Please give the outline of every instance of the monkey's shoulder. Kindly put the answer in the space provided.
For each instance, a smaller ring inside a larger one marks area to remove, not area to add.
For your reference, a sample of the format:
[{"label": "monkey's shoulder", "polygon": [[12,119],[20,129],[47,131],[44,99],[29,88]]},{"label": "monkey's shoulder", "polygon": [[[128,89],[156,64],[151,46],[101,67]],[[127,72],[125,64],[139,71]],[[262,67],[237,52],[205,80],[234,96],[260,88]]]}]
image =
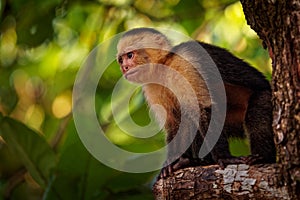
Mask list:
[{"label": "monkey's shoulder", "polygon": [[232,53],[225,49],[217,46],[202,42],[198,41],[187,41],[173,47],[170,54],[175,54],[181,57],[190,62],[197,68],[206,73],[213,75],[216,71],[211,72],[215,65],[222,76],[223,81],[233,84],[242,86],[250,88],[256,90],[270,90],[270,85],[263,74],[243,60],[233,55]]},{"label": "monkey's shoulder", "polygon": [[217,65],[220,64],[233,64],[237,65],[237,63],[240,67],[253,68],[249,64],[245,62],[241,59],[235,56],[229,51],[224,48],[214,45],[199,41],[193,40],[190,41],[184,42],[179,44],[175,46],[171,49],[171,53],[181,55],[179,56],[184,55],[188,58],[198,58],[199,61],[205,57],[210,56]]}]

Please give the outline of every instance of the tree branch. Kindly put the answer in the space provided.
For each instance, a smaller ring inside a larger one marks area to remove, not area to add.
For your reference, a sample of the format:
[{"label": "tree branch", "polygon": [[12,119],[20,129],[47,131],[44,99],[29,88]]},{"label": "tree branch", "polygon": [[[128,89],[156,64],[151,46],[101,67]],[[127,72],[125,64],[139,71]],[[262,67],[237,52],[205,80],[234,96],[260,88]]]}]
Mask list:
[{"label": "tree branch", "polygon": [[188,199],[261,199],[259,200],[268,199],[289,199],[287,188],[278,182],[280,176],[279,167],[275,164],[256,165],[252,166],[242,164],[237,165],[229,165],[224,169],[222,169],[217,165],[187,168],[177,171],[171,176],[166,179],[161,179],[154,184],[153,191],[156,199],[179,199],[181,200]]}]

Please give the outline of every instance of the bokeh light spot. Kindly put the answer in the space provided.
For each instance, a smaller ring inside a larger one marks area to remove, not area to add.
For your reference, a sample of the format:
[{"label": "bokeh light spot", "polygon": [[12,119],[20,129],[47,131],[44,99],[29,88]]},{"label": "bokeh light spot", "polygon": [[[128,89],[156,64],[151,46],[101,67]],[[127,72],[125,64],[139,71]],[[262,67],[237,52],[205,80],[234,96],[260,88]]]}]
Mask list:
[{"label": "bokeh light spot", "polygon": [[71,99],[72,94],[71,91],[67,91],[57,96],[53,102],[52,107],[52,111],[54,116],[58,118],[62,118],[66,116],[71,112],[72,104],[72,97]]}]

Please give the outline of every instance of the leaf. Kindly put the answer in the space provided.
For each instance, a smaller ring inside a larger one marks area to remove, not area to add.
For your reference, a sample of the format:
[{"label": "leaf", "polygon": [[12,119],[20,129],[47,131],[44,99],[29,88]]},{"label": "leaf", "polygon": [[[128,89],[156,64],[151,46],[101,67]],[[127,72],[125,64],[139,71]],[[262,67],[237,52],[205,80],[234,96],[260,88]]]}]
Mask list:
[{"label": "leaf", "polygon": [[8,27],[12,26],[16,26],[17,38],[17,43],[23,45],[35,47],[41,44],[46,40],[52,38],[54,32],[52,22],[56,15],[56,9],[60,2],[60,0],[47,0],[43,1],[35,0],[16,0],[14,1],[6,1],[7,3],[5,11],[1,17],[5,20],[5,19],[12,18],[15,22],[10,24]]},{"label": "leaf", "polygon": [[12,149],[16,157],[16,158],[20,159],[33,178],[41,187],[45,188],[49,178],[51,172],[56,165],[56,158],[55,154],[44,138],[20,122],[17,121],[10,118],[5,117],[0,123],[0,134],[7,143],[8,147]]},{"label": "leaf", "polygon": [[107,183],[106,187],[108,188],[115,193],[120,193],[134,190],[141,189],[147,184],[149,184],[154,177],[155,172],[141,173],[137,174],[124,172],[117,175],[118,176],[111,177],[111,180]]},{"label": "leaf", "polygon": [[[141,195],[136,198],[144,196],[151,194],[151,190],[148,188],[145,189],[145,185],[150,181],[153,176],[153,173],[138,174],[132,174],[118,171],[104,165],[93,157],[87,150],[76,133],[76,130],[73,123],[70,123],[67,129],[68,136],[61,150],[61,154],[59,162],[56,168],[54,179],[47,187],[43,198],[44,200],[61,199],[87,199],[85,200],[94,199],[122,199],[128,191],[128,195],[127,199],[135,195]],[[134,194],[130,193],[134,190]],[[139,198],[144,199],[146,198]]]},{"label": "leaf", "polygon": [[246,156],[251,154],[249,143],[250,142],[246,139],[230,138],[229,141],[229,147],[230,151],[233,156]]},{"label": "leaf", "polygon": [[[70,133],[65,144],[67,144],[62,151],[59,162],[57,166],[53,183],[48,185],[47,189],[43,199],[47,200],[56,199],[95,199],[94,197],[99,195],[106,196],[105,192],[103,188],[110,177],[117,173],[116,171],[103,165],[98,161],[91,156],[83,145],[73,130],[74,133]],[[72,132],[72,130],[68,131]]]},{"label": "leaf", "polygon": [[11,72],[9,70],[5,69],[1,69],[1,65],[0,67],[0,75],[1,73],[0,80],[0,110],[5,113],[8,114],[12,112],[16,106],[18,101],[18,97],[15,90],[13,85],[11,84],[10,79]]},{"label": "leaf", "polygon": [[184,1],[180,1],[174,8],[174,10],[176,14],[176,16],[180,22],[180,26],[181,25],[187,30],[189,34],[193,33],[198,26],[203,22],[204,18],[204,14],[202,4],[198,1],[190,0],[186,0]]}]

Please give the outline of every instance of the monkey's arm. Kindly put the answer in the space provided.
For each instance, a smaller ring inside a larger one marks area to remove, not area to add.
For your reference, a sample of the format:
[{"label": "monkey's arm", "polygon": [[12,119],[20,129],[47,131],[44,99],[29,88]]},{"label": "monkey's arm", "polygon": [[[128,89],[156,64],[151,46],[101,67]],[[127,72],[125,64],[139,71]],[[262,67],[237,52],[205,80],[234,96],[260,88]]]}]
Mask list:
[{"label": "monkey's arm", "polygon": [[[177,122],[173,124],[166,122],[166,126],[168,147],[167,159],[160,173],[159,178],[164,178],[176,170],[190,166],[195,166],[198,158],[198,154],[201,144],[197,144],[203,139],[197,137],[201,136],[198,133],[198,126],[189,114],[182,114],[181,123]],[[178,116],[171,116],[177,118],[174,120],[178,120]]]}]

